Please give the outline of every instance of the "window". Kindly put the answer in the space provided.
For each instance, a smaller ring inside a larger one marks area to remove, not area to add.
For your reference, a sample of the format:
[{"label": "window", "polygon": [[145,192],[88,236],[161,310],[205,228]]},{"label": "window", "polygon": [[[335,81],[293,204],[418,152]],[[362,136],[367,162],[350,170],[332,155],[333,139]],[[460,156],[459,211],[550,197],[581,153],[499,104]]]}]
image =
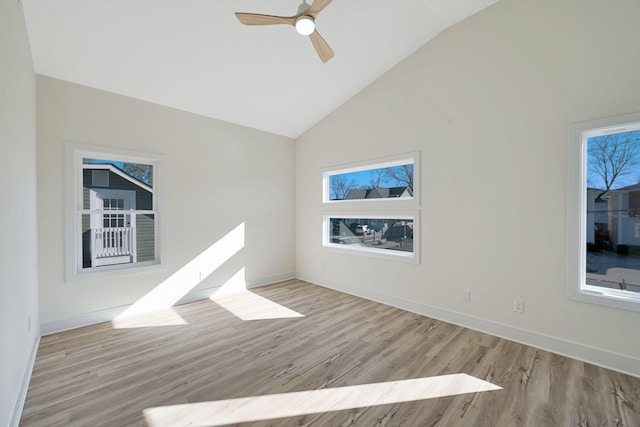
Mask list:
[{"label": "window", "polygon": [[418,200],[414,195],[416,191],[415,185],[416,153],[408,157],[401,157],[395,160],[385,160],[375,163],[369,163],[357,164],[338,169],[323,171],[323,203],[341,203],[357,201],[376,202],[393,201],[397,203],[400,199],[404,201]]},{"label": "window", "polygon": [[640,311],[640,114],[578,124],[572,127],[569,140],[568,213],[569,297],[577,300],[637,311]]},{"label": "window", "polygon": [[370,214],[366,216],[362,215],[346,214],[339,216],[327,215],[323,218],[326,229],[324,233],[324,242],[325,246],[331,247],[348,251],[352,250],[359,251],[372,255],[394,256],[412,261],[416,259],[415,255],[417,245],[414,245],[414,236],[419,237],[415,212],[384,216]]},{"label": "window", "polygon": [[419,181],[418,152],[379,160],[359,163],[331,168],[323,171],[323,203],[325,207],[323,218],[323,246],[344,252],[418,263],[419,241],[418,185]]},{"label": "window", "polygon": [[73,280],[85,277],[96,277],[157,268],[164,264],[161,249],[162,236],[160,222],[158,171],[161,159],[157,156],[111,150],[101,150],[91,147],[69,144],[67,150],[68,162],[67,185],[69,194],[67,212],[67,279]]}]

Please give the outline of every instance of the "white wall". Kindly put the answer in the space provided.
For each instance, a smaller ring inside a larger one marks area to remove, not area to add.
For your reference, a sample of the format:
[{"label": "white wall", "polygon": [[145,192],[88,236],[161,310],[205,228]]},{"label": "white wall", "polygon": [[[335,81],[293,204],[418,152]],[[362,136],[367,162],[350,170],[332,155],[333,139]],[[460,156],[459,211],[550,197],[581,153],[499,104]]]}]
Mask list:
[{"label": "white wall", "polygon": [[[56,329],[56,325],[74,326],[74,319],[136,302],[238,226],[245,223],[245,246],[200,284],[198,273],[182,278],[176,286],[187,284],[186,290],[218,287],[244,268],[245,279],[251,285],[292,277],[295,270],[294,237],[294,146],[293,140],[50,78],[37,76],[38,120],[38,154],[40,314],[44,330]],[[126,149],[165,155],[164,187],[166,231],[167,270],[107,279],[66,282],[64,267],[65,181],[64,176],[65,146],[67,142]]]},{"label": "white wall", "polygon": [[[504,0],[448,29],[299,138],[296,143],[297,269],[299,276],[321,284],[376,299],[640,375],[639,313],[612,309],[568,300],[566,278],[566,175],[568,127],[570,123],[640,111],[639,57],[638,53],[640,2],[631,0],[602,1],[598,0],[530,1]],[[421,218],[422,264],[410,265],[333,252],[321,247],[321,167],[420,150],[422,165]],[[514,297],[526,300],[526,313],[519,314],[512,311]],[[471,303],[462,302],[464,289],[471,289]]]},{"label": "white wall", "polygon": [[[36,198],[36,109],[35,78],[21,4],[16,1],[0,1],[0,147],[2,154],[0,165],[0,199],[2,203],[0,211],[0,426],[9,425],[14,412],[17,418],[25,391],[20,389],[24,379],[28,378],[31,366],[30,359],[39,335],[37,299]],[[31,317],[31,330],[28,332],[28,321]]]}]

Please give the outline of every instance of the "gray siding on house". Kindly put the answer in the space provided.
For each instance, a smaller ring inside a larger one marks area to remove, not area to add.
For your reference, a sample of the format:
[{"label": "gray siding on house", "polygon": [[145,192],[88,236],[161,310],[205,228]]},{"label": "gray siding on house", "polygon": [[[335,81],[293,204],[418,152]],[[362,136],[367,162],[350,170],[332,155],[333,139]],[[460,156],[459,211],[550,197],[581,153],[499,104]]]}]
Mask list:
[{"label": "gray siding on house", "polygon": [[[153,215],[137,215],[136,220],[136,252],[137,262],[152,261],[155,259],[155,220]],[[135,191],[136,197],[136,210],[153,210],[153,194],[124,178],[109,171],[109,187],[94,187],[97,188],[103,188]],[[82,222],[83,250],[83,268],[87,268],[91,266],[90,246],[90,220],[89,215],[83,215]],[[83,172],[83,209],[90,209],[90,189],[93,188],[92,183],[92,169],[85,169]]]},{"label": "gray siding on house", "polygon": [[153,215],[138,215],[136,225],[137,228],[136,233],[137,262],[152,261],[155,259],[155,220]]},{"label": "gray siding on house", "polygon": [[[90,186],[91,180],[91,171],[84,170],[83,173],[83,209],[87,209],[86,210],[90,209],[90,192],[91,184]],[[89,175],[88,181],[87,178],[87,172]]]},{"label": "gray siding on house", "polygon": [[[98,188],[104,188],[136,191],[136,209],[141,210],[152,210],[152,193],[145,190],[120,176],[110,172],[109,175],[109,187],[95,187]],[[92,171],[86,168],[83,172],[83,186],[84,208],[89,210],[89,190],[93,188],[91,184],[92,180]]]},{"label": "gray siding on house", "polygon": [[[90,236],[90,215],[82,215],[82,251],[83,255],[82,268],[91,268],[91,258],[90,249],[91,245]],[[91,174],[91,170],[83,170],[83,209],[90,209],[90,196]]]},{"label": "gray siding on house", "polygon": [[87,268],[91,267],[91,255],[90,250],[91,246],[90,235],[91,237],[90,228],[90,215],[82,215],[82,243],[83,263],[82,267]]}]

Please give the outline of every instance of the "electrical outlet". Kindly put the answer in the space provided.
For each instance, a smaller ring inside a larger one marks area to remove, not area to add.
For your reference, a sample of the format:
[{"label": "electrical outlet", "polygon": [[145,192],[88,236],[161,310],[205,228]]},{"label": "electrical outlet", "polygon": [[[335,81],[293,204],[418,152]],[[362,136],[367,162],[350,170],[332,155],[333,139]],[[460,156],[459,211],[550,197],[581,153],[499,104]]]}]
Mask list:
[{"label": "electrical outlet", "polygon": [[522,300],[514,299],[513,310],[514,311],[520,313],[524,313],[524,307],[525,303],[524,300]]},{"label": "electrical outlet", "polygon": [[463,295],[463,301],[466,302],[470,302],[471,300],[471,291],[467,289],[468,290],[464,290]]}]

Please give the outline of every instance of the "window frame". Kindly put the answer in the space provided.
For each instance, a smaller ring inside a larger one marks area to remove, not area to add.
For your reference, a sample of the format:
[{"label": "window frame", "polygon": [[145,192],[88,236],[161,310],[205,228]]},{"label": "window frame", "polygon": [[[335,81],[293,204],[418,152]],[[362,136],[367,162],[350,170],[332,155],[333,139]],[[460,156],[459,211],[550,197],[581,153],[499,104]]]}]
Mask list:
[{"label": "window frame", "polygon": [[586,283],[587,207],[587,139],[597,136],[640,130],[640,112],[626,115],[572,124],[569,128],[567,166],[567,296],[571,300],[627,310],[640,312],[640,293],[607,288],[590,285]]},{"label": "window frame", "polygon": [[[65,230],[65,254],[66,278],[68,282],[87,280],[162,270],[166,268],[165,231],[163,186],[162,177],[164,173],[164,156],[159,154],[139,152],[129,150],[73,143],[66,143],[65,182],[66,189]],[[93,158],[143,164],[149,164],[153,166],[153,193],[151,210],[143,210],[137,209],[124,212],[132,215],[154,215],[154,234],[155,238],[154,259],[150,261],[136,262],[124,264],[105,265],[98,268],[82,268],[82,232],[81,228],[82,216],[90,213],[105,213],[101,210],[85,209],[83,205],[83,158]]]},{"label": "window frame", "polygon": [[[411,152],[328,167],[321,169],[322,201],[322,247],[330,251],[338,253],[365,256],[379,259],[416,264],[420,264],[420,248],[421,244],[420,221],[421,214],[420,209],[420,151]],[[414,245],[412,253],[357,246],[335,244],[330,242],[330,218],[411,219],[414,225]],[[402,165],[413,163],[413,198],[390,198],[339,200],[330,200],[329,180],[331,176],[346,173],[355,172]]]}]

